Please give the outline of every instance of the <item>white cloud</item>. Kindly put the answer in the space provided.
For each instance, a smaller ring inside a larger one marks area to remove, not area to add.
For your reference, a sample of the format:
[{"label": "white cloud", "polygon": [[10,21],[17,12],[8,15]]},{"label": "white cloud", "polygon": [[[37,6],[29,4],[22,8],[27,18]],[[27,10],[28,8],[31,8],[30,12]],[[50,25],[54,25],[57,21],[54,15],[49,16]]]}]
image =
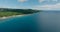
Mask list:
[{"label": "white cloud", "polygon": [[46,0],[44,0],[39,0],[39,2],[42,2]]},{"label": "white cloud", "polygon": [[54,1],[59,1],[57,0],[51,0]]},{"label": "white cloud", "polygon": [[58,4],[50,5],[44,5],[40,6],[42,5],[34,6],[33,10],[34,9],[45,10],[60,10],[60,3],[56,3]]},{"label": "white cloud", "polygon": [[29,0],[27,0],[17,0],[20,2],[25,2]]},{"label": "white cloud", "polygon": [[46,1],[47,2],[51,2],[49,1],[53,2],[57,2],[59,0],[38,0],[38,2],[41,2],[39,3]]}]

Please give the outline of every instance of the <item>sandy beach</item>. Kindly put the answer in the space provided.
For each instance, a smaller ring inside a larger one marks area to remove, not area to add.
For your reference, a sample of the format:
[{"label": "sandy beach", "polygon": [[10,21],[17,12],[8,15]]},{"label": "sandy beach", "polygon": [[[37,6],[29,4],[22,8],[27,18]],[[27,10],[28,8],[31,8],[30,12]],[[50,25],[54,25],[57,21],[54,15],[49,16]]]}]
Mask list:
[{"label": "sandy beach", "polygon": [[0,19],[5,19],[15,17],[19,17],[31,15],[33,14],[26,14],[28,15],[25,14],[23,15],[15,15],[4,17],[0,17]]},{"label": "sandy beach", "polygon": [[19,17],[24,15],[14,15],[12,16],[4,17],[0,17],[0,19],[5,19],[15,17]]}]

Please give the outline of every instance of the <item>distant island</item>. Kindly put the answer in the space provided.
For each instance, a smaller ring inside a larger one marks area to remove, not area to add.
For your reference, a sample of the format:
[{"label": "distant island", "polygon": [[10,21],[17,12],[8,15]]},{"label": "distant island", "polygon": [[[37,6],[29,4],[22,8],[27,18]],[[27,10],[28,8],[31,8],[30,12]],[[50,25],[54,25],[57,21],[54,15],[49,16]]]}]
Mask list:
[{"label": "distant island", "polygon": [[6,17],[15,15],[19,15],[30,14],[39,12],[39,10],[35,10],[29,9],[12,9],[4,8],[0,8],[0,17]]}]

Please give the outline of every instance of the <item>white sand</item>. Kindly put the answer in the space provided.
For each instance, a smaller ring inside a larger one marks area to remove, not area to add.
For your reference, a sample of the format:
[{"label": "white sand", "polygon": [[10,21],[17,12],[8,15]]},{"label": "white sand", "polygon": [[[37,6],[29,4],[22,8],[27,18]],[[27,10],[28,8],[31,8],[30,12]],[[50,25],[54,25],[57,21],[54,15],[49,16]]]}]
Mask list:
[{"label": "white sand", "polygon": [[[0,17],[0,19],[6,19],[14,17],[19,17],[26,16],[26,14],[25,15],[16,15],[5,17]],[[31,14],[27,14],[28,15],[33,15]]]},{"label": "white sand", "polygon": [[0,17],[0,19],[5,19],[13,17],[19,17],[24,15],[14,15],[12,16],[4,17]]}]

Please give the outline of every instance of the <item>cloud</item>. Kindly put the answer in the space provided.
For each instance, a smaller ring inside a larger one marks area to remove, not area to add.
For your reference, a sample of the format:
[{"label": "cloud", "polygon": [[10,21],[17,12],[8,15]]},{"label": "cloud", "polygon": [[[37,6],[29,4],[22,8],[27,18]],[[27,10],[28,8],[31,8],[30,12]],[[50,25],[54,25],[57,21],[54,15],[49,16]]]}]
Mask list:
[{"label": "cloud", "polygon": [[20,2],[25,2],[29,0],[27,0],[17,0]]},{"label": "cloud", "polygon": [[49,1],[53,2],[57,2],[59,0],[37,0],[41,3],[42,2],[51,2]]},{"label": "cloud", "polygon": [[44,0],[39,0],[39,2],[42,2],[46,0]]},{"label": "cloud", "polygon": [[59,1],[57,0],[51,0],[54,1]]},{"label": "cloud", "polygon": [[48,5],[49,4],[45,5],[40,6],[42,5],[33,6],[35,7],[32,9],[44,10],[60,10],[60,3],[56,3],[58,4]]}]

